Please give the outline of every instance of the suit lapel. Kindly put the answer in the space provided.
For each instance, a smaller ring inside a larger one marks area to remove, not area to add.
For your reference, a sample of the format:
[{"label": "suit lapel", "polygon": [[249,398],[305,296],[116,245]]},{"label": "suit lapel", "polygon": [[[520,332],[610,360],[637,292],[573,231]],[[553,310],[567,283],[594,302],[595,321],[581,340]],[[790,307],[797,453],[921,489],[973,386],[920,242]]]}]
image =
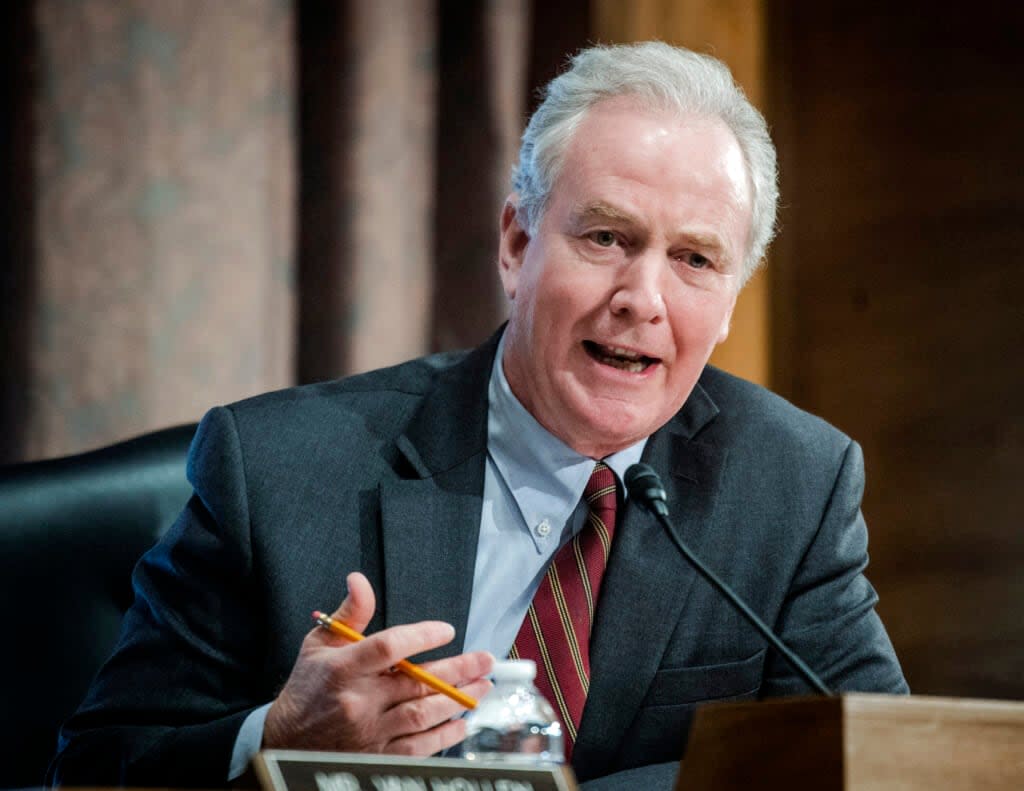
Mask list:
[{"label": "suit lapel", "polygon": [[[674,631],[682,618],[689,592],[697,575],[677,550],[662,524],[634,503],[627,502],[615,536],[591,638],[591,684],[572,763],[585,769],[585,778],[600,775],[614,767],[617,750],[608,747],[620,744],[638,710]],[[661,473],[666,489],[673,528],[698,555],[710,535],[715,501],[725,461],[726,450],[691,439],[718,411],[699,384],[678,416],[649,440],[643,459]]]},{"label": "suit lapel", "polygon": [[469,354],[463,361],[442,373],[438,383],[396,444],[399,453],[395,477],[382,481],[379,488],[384,569],[383,611],[385,627],[427,619],[445,620],[456,627],[456,638],[450,645],[424,655],[420,659],[455,654],[462,650],[469,610],[481,514],[487,439],[487,385],[499,335],[495,335],[490,342]]}]

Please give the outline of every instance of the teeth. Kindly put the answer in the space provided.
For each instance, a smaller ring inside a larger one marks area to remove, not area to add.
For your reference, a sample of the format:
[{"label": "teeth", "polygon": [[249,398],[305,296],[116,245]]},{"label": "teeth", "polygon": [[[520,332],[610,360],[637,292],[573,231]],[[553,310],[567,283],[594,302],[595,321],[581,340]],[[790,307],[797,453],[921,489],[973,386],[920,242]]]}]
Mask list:
[{"label": "teeth", "polygon": [[619,347],[609,347],[593,344],[594,354],[605,364],[623,370],[635,373],[641,373],[648,366],[641,354]]},{"label": "teeth", "polygon": [[611,354],[617,357],[633,360],[639,360],[642,356],[641,354],[619,347],[604,347],[605,353]]},{"label": "teeth", "polygon": [[645,369],[645,365],[640,361],[632,362],[610,357],[604,357],[603,359],[606,364],[627,371],[637,373],[641,372]]}]

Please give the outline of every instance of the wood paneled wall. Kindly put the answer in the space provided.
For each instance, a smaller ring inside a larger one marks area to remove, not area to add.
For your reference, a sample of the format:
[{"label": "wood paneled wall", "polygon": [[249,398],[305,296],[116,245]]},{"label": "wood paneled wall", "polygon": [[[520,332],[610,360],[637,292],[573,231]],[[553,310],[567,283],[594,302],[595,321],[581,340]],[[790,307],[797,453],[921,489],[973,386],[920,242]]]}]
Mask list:
[{"label": "wood paneled wall", "polygon": [[1024,316],[1019,305],[1024,288],[1024,114],[1020,102],[1024,73],[1024,15],[1019,4],[975,3],[951,13],[945,5],[915,2],[770,3],[766,64],[769,115],[780,150],[783,200],[782,233],[773,253],[773,352],[775,389],[858,438],[865,450],[869,481],[864,506],[871,532],[871,578],[881,594],[881,609],[915,692],[1024,698],[1024,363]]}]

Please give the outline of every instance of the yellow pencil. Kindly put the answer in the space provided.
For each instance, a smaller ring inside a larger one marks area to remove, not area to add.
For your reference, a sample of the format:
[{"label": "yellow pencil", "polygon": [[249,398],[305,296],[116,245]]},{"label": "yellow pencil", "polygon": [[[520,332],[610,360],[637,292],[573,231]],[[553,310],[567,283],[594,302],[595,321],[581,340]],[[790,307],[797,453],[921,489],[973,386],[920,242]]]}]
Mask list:
[{"label": "yellow pencil", "polygon": [[[478,702],[470,696],[418,666],[402,658],[394,667],[408,676],[447,696],[467,709],[475,709]],[[313,611],[313,617],[320,626],[353,642],[364,640],[365,636],[341,621],[333,619],[328,615],[319,611]]]}]

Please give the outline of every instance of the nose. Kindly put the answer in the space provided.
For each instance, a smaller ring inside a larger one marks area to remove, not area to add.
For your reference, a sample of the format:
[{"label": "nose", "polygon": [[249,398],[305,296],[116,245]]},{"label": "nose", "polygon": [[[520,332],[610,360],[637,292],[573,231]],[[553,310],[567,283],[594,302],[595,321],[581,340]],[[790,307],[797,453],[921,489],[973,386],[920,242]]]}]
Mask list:
[{"label": "nose", "polygon": [[611,312],[618,317],[631,319],[639,323],[658,323],[666,317],[666,308],[661,289],[661,278],[665,266],[656,255],[648,254],[630,260],[621,269],[609,305]]}]

